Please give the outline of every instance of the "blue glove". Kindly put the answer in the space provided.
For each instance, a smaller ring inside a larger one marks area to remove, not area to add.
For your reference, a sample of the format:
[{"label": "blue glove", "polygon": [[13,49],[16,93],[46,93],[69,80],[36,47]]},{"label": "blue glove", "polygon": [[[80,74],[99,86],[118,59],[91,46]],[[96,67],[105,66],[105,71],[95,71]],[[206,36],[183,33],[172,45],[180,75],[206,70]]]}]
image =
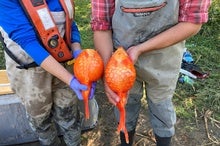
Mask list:
[{"label": "blue glove", "polygon": [[73,55],[73,58],[75,58],[82,52],[81,48],[80,50],[75,50],[72,55]]},{"label": "blue glove", "polygon": [[[80,83],[75,77],[73,77],[70,83],[70,85],[71,89],[75,92],[79,100],[83,100],[83,97],[81,92],[88,89],[89,88],[85,85],[81,84]],[[96,86],[96,82],[93,82],[91,86],[89,97],[89,100],[93,98],[94,96]]]},{"label": "blue glove", "polygon": [[79,100],[83,100],[83,97],[81,92],[88,89],[89,88],[85,85],[81,84],[80,83],[75,77],[73,77],[70,83],[70,85],[71,89],[75,92]]},{"label": "blue glove", "polygon": [[96,82],[93,82],[91,86],[90,92],[89,99],[92,99],[94,96],[95,91],[96,87]]}]

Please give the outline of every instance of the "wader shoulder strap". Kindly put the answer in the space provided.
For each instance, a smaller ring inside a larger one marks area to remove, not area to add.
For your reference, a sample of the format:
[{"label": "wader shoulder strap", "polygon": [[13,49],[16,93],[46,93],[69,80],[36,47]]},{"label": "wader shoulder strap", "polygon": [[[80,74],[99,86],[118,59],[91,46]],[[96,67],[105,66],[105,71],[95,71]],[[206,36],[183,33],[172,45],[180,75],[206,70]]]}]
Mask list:
[{"label": "wader shoulder strap", "polygon": [[20,66],[16,66],[17,68],[22,69],[27,69],[33,67],[37,67],[38,65],[34,62],[27,64],[22,63],[12,52],[8,49],[4,42],[4,39],[0,31],[0,42],[2,42],[3,47],[5,51],[11,59],[12,59]]},{"label": "wader shoulder strap", "polygon": [[[41,41],[46,50],[59,62],[64,62],[69,60],[72,59],[72,55],[70,49],[64,40],[60,35],[59,31],[54,21],[49,9],[45,0],[20,0],[20,2],[30,21],[34,27],[36,32],[37,32],[38,37]],[[68,26],[66,28],[70,29],[71,28],[70,24],[71,22],[66,22]],[[69,16],[69,13],[66,12],[66,15]],[[69,29],[67,33],[65,34],[69,33],[70,34],[70,30]],[[62,6],[65,5],[62,1]],[[70,42],[70,36],[68,38]],[[63,1],[68,1],[66,0],[60,0]],[[69,19],[65,20],[69,21]],[[64,9],[65,10],[66,6]]]}]

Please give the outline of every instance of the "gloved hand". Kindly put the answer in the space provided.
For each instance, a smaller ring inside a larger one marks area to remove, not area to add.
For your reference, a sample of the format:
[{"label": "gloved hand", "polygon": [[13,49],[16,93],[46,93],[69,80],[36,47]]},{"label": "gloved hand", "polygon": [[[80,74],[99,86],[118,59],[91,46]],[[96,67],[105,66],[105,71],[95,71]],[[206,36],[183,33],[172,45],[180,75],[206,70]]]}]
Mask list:
[{"label": "gloved hand", "polygon": [[70,85],[71,89],[75,92],[79,100],[83,100],[83,97],[81,92],[88,89],[89,88],[85,85],[81,84],[80,83],[76,78],[76,77],[73,76],[72,81],[71,79]]},{"label": "gloved hand", "polygon": [[81,48],[80,50],[75,50],[72,55],[74,57],[72,58],[76,58],[82,51]]},{"label": "gloved hand", "polygon": [[[81,84],[80,83],[75,77],[73,77],[70,83],[70,85],[71,89],[75,92],[79,100],[83,100],[83,97],[81,92],[88,89],[89,88],[85,85]],[[94,96],[96,86],[96,82],[93,82],[91,86],[89,97],[89,99],[92,99]]]},{"label": "gloved hand", "polygon": [[93,82],[91,86],[90,92],[89,99],[92,99],[94,96],[95,91],[96,87],[96,84],[98,83],[94,82]]}]

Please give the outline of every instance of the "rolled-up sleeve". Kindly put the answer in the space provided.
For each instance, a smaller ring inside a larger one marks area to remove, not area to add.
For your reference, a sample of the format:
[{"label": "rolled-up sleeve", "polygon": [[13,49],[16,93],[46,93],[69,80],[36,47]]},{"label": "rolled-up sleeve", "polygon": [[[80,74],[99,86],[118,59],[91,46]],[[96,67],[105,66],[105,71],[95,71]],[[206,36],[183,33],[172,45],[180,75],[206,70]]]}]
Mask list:
[{"label": "rolled-up sleeve", "polygon": [[111,24],[112,20],[112,16],[114,12],[115,6],[115,0],[92,0],[92,14],[91,23],[91,27],[93,31],[98,30],[110,30],[112,28]]},{"label": "rolled-up sleeve", "polygon": [[198,24],[202,24],[207,22],[208,20],[208,10],[210,6],[211,0],[179,0],[180,4],[179,15],[179,22],[190,22]]}]

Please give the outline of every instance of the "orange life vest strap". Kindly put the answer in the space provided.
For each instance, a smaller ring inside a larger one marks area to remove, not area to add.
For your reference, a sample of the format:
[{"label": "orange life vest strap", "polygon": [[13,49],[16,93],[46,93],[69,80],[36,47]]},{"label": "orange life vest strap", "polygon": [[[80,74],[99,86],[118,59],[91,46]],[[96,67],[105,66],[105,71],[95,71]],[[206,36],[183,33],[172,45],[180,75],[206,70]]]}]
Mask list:
[{"label": "orange life vest strap", "polygon": [[[60,35],[59,31],[55,23],[48,7],[45,0],[20,0],[20,2],[26,12],[34,27],[37,32],[39,38],[44,46],[51,55],[59,62],[64,62],[73,58],[72,57],[71,51],[69,48],[71,43],[70,42],[71,18],[69,17],[69,13],[66,6],[65,6],[64,10],[66,14],[66,30],[67,28],[65,35],[65,39],[67,39],[67,45],[64,40]],[[62,7],[66,4],[62,2]],[[62,0],[60,0],[61,3]]]},{"label": "orange life vest strap", "polygon": [[[65,12],[66,16],[66,20],[65,33],[65,39],[69,46],[70,48],[71,46],[71,28],[72,22],[74,19],[75,9],[73,0],[60,0],[60,2]],[[73,9],[71,10],[68,9]]]}]

